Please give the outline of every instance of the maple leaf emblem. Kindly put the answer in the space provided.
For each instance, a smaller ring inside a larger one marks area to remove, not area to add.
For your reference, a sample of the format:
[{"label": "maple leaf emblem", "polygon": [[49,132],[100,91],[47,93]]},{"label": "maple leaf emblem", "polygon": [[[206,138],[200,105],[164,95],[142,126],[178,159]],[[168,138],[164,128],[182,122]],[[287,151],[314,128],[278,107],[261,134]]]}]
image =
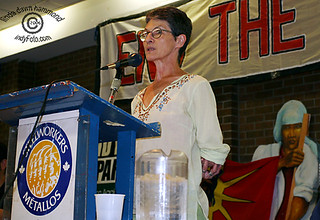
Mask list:
[{"label": "maple leaf emblem", "polygon": [[25,169],[23,166],[23,164],[19,169],[20,174],[24,173]]},{"label": "maple leaf emblem", "polygon": [[68,172],[67,171],[69,170],[70,166],[70,164],[66,161],[64,165],[63,166],[64,171]]}]

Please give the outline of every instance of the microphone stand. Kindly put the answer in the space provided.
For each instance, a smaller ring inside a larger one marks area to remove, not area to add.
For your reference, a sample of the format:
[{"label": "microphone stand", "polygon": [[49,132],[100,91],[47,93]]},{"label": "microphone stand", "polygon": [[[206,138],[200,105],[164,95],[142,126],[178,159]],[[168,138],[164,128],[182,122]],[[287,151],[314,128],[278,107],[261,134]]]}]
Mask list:
[{"label": "microphone stand", "polygon": [[124,73],[124,69],[122,69],[126,66],[131,66],[135,67],[139,66],[142,62],[142,58],[141,55],[134,53],[132,54],[130,54],[128,58],[120,60],[112,64],[110,64],[99,69],[103,70],[112,69],[116,69],[116,73],[115,77],[112,82],[110,90],[110,95],[108,100],[112,105],[114,102],[115,96],[118,91],[118,90],[121,85],[121,79]]},{"label": "microphone stand", "polygon": [[116,93],[117,95],[118,89],[119,89],[121,85],[123,72],[123,68],[116,68],[116,73],[115,77],[112,82],[110,89],[110,93],[108,101],[112,104],[114,104]]}]

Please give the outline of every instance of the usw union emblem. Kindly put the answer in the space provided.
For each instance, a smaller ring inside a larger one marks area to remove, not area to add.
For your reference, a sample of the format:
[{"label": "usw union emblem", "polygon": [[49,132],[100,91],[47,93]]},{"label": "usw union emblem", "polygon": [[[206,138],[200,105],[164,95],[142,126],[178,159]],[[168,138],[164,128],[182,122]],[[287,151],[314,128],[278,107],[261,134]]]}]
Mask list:
[{"label": "usw union emblem", "polygon": [[38,216],[42,216],[48,214],[57,208],[63,199],[69,185],[72,168],[72,158],[70,142],[64,131],[58,125],[51,123],[45,123],[38,126],[32,139],[29,148],[28,146],[30,135],[26,140],[21,151],[19,159],[19,172],[17,177],[17,181],[19,196],[25,208],[31,213]]}]

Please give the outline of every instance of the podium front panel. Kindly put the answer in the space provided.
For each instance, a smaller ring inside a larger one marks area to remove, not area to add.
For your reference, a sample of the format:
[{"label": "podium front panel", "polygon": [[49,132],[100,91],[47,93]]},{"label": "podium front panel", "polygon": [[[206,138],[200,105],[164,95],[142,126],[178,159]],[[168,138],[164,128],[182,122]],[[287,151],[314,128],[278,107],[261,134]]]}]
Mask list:
[{"label": "podium front panel", "polygon": [[19,120],[17,145],[16,154],[16,167],[18,171],[17,179],[14,184],[11,219],[23,219],[25,220],[38,218],[55,219],[74,219],[74,200],[76,173],[77,153],[77,144],[78,126],[79,110],[74,111],[45,115],[37,127],[33,136],[30,142],[30,135],[36,119],[35,117]]}]

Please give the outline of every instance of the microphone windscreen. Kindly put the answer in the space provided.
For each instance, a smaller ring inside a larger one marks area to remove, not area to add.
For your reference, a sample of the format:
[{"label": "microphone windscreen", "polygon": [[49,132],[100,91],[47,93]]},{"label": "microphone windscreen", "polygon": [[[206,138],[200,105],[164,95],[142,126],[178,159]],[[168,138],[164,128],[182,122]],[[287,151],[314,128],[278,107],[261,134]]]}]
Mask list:
[{"label": "microphone windscreen", "polygon": [[140,54],[134,53],[130,55],[128,61],[128,65],[131,66],[135,67],[139,66],[142,62],[142,58]]}]

